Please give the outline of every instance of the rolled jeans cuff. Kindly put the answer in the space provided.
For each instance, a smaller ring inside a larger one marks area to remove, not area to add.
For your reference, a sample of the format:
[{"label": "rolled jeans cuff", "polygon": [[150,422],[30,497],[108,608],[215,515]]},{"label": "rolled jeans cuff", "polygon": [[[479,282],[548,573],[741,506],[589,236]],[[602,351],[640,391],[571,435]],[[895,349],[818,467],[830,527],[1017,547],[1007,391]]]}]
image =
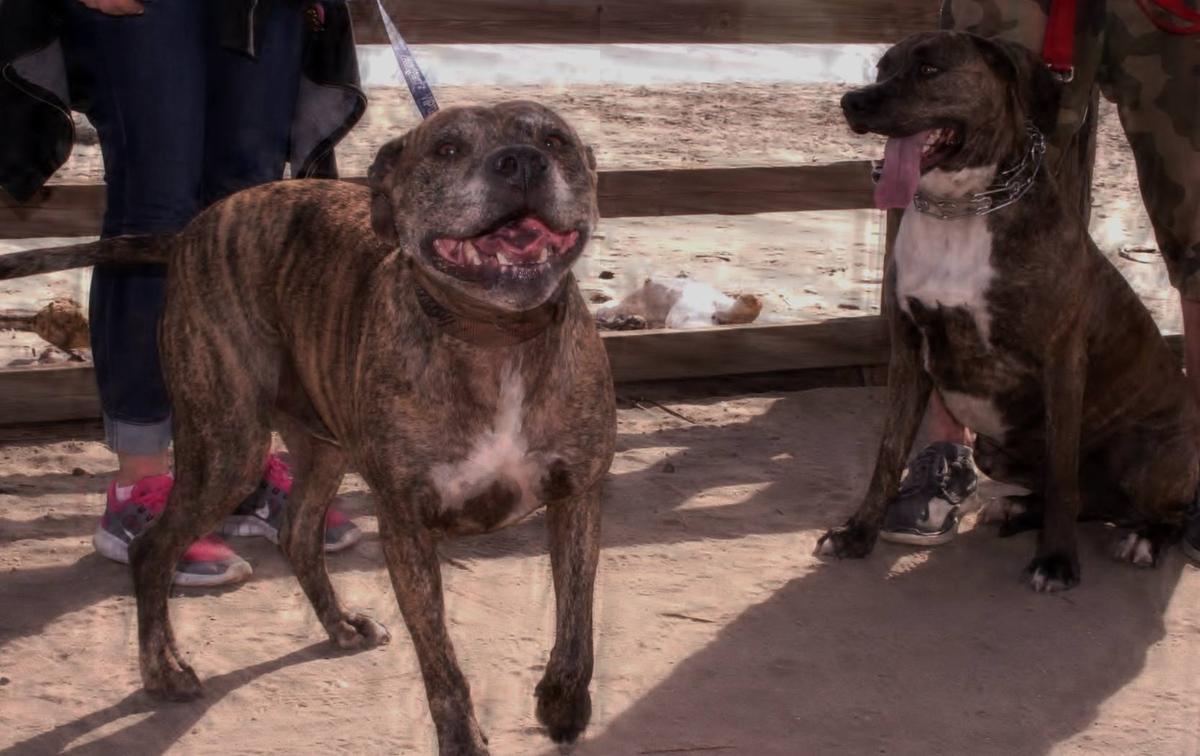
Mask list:
[{"label": "rolled jeans cuff", "polygon": [[139,423],[115,419],[104,413],[103,419],[106,443],[114,453],[125,455],[148,456],[166,452],[171,442],[171,418],[150,423]]}]

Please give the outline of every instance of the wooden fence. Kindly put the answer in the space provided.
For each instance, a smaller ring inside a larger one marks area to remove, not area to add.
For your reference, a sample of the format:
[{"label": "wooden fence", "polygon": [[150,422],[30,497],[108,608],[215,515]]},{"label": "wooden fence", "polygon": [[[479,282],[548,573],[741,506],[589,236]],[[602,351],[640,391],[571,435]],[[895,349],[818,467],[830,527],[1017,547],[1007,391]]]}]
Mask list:
[{"label": "wooden fence", "polygon": [[[886,43],[936,26],[937,0],[672,0],[513,0],[384,0],[409,43]],[[806,323],[681,331],[651,331],[604,334],[617,381],[650,380],[880,364],[886,361],[886,333],[880,317],[867,316]],[[729,168],[602,171],[600,178],[600,208],[604,218],[862,209],[874,207],[867,160],[819,164]],[[62,420],[98,416],[90,367],[65,367],[0,369],[0,424]],[[95,235],[99,231],[104,199],[101,185],[51,185],[19,207],[0,194],[0,239]],[[359,43],[382,43],[387,41],[372,1],[351,0]]]}]

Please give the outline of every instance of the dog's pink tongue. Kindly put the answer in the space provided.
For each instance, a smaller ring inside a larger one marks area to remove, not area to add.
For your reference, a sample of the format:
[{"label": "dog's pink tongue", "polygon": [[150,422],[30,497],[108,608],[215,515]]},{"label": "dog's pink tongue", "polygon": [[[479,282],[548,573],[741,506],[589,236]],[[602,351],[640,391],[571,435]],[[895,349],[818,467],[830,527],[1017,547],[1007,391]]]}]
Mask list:
[{"label": "dog's pink tongue", "polygon": [[876,207],[880,209],[899,208],[906,208],[915,194],[920,178],[920,168],[921,154],[928,132],[923,131],[908,137],[890,137],[886,144],[882,176],[875,187],[874,196]]}]

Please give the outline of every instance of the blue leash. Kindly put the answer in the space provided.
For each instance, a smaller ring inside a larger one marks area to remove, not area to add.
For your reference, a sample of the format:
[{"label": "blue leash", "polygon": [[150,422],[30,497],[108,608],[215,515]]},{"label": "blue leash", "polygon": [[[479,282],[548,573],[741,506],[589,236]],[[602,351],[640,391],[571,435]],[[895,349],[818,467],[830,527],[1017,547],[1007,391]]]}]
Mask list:
[{"label": "blue leash", "polygon": [[396,28],[391,18],[385,9],[381,0],[376,0],[381,17],[400,70],[417,107],[423,118],[427,118],[439,109],[436,99],[412,52]]}]

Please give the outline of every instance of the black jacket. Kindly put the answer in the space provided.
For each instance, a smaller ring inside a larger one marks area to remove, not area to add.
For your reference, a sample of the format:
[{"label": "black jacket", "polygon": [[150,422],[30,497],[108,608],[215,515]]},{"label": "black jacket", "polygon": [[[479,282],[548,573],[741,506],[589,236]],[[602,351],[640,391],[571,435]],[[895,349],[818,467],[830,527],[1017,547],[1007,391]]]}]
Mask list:
[{"label": "black jacket", "polygon": [[[87,101],[82,82],[72,81],[63,58],[60,41],[65,4],[76,0],[0,0],[0,186],[18,201],[27,201],[68,159],[75,138],[71,107]],[[304,54],[301,84],[292,128],[290,158],[293,177],[336,177],[333,147],[361,117],[367,102],[361,88],[349,11],[343,0],[304,0],[310,6],[320,5],[321,14],[312,13]],[[273,0],[202,0],[225,4],[219,35],[223,46],[254,58],[261,38],[265,6]]]}]

